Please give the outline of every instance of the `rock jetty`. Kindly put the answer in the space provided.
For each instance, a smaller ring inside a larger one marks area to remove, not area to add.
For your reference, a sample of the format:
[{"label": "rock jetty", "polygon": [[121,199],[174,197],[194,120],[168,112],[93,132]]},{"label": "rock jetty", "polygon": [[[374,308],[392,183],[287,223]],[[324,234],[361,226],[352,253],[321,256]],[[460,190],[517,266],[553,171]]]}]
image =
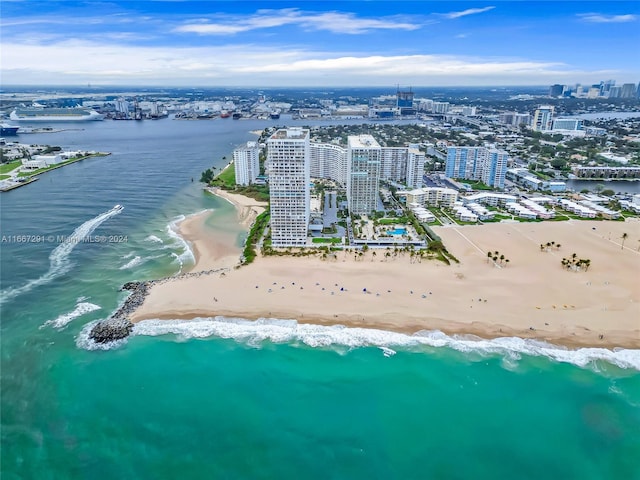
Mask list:
[{"label": "rock jetty", "polygon": [[133,325],[128,318],[129,314],[131,313],[142,304],[148,292],[149,287],[152,282],[129,282],[124,284],[121,290],[127,290],[132,292],[119,309],[107,319],[97,323],[90,332],[90,338],[99,343],[106,343],[122,339],[130,335]]},{"label": "rock jetty", "polygon": [[120,289],[124,291],[130,291],[131,293],[120,308],[113,314],[109,318],[99,322],[92,328],[89,337],[96,342],[101,343],[106,343],[111,342],[125,338],[130,335],[133,328],[133,325],[128,317],[138,308],[142,305],[152,286],[156,284],[161,284],[183,278],[199,277],[206,275],[218,274],[223,275],[229,271],[229,267],[204,271],[194,272],[186,272],[156,280],[152,280],[141,282],[127,282]]}]

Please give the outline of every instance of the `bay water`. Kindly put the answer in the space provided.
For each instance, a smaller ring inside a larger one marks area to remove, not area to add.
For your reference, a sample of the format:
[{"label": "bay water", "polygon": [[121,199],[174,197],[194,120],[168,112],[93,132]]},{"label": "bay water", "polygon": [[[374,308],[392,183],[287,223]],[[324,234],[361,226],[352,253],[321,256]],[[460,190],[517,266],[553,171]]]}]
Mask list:
[{"label": "bay water", "polygon": [[42,175],[37,182],[2,195],[0,214],[2,245],[0,286],[1,298],[1,475],[3,479],[184,478],[371,478],[503,479],[523,478],[640,479],[640,366],[639,351],[594,349],[571,351],[537,342],[504,339],[489,342],[428,332],[415,336],[337,327],[298,326],[287,319],[267,319],[259,323],[233,319],[202,319],[192,322],[142,322],[128,340],[104,350],[87,340],[88,326],[112,313],[127,295],[119,290],[124,282],[167,276],[188,268],[194,262],[189,246],[171,228],[184,216],[208,209],[207,230],[236,238],[238,252],[246,235],[231,204],[204,192],[197,181],[205,168],[225,166],[234,147],[257,137],[250,132],[274,123],[268,120],[165,121],[72,123],[64,132],[19,136],[22,142],[59,145],[63,148],[112,152],[111,156],[88,159]]}]

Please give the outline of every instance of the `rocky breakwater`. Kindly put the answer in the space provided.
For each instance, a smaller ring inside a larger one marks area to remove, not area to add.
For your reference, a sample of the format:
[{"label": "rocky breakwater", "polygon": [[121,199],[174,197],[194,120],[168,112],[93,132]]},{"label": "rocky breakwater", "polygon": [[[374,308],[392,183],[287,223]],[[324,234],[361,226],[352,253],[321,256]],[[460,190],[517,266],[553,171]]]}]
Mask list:
[{"label": "rocky breakwater", "polygon": [[139,307],[143,302],[148,292],[149,287],[154,282],[128,282],[120,289],[132,292],[121,307],[112,315],[107,319],[97,323],[92,329],[89,336],[94,341],[100,343],[106,343],[122,339],[130,335],[133,325],[128,318],[129,314]]}]

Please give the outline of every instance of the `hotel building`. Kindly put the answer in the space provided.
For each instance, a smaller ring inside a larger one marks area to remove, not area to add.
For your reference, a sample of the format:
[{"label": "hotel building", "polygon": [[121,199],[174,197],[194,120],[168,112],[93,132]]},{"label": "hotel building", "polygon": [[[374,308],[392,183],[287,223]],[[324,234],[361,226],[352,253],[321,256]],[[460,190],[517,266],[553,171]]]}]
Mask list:
[{"label": "hotel building", "polygon": [[377,209],[377,205],[381,167],[381,148],[377,141],[370,135],[348,136],[347,159],[347,198],[349,211],[353,214],[369,214]]},{"label": "hotel building", "polygon": [[234,166],[235,172],[236,184],[241,185],[249,185],[254,183],[259,173],[259,157],[260,149],[257,142],[247,142],[246,147],[236,149],[233,153]]},{"label": "hotel building", "polygon": [[272,246],[277,247],[302,246],[306,245],[310,212],[310,194],[309,190],[310,176],[310,151],[309,130],[298,128],[278,129],[267,141],[268,152],[267,157],[269,168],[270,202],[270,216]]}]

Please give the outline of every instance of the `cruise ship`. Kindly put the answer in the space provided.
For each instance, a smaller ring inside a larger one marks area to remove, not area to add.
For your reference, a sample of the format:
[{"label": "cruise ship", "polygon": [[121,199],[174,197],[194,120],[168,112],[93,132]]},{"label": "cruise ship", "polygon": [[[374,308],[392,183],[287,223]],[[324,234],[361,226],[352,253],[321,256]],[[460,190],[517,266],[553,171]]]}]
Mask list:
[{"label": "cruise ship", "polygon": [[23,108],[16,108],[10,115],[10,119],[14,121],[35,122],[41,122],[45,121],[50,122],[89,121],[102,120],[104,116],[90,109],[80,108],[55,108],[25,107]]}]

